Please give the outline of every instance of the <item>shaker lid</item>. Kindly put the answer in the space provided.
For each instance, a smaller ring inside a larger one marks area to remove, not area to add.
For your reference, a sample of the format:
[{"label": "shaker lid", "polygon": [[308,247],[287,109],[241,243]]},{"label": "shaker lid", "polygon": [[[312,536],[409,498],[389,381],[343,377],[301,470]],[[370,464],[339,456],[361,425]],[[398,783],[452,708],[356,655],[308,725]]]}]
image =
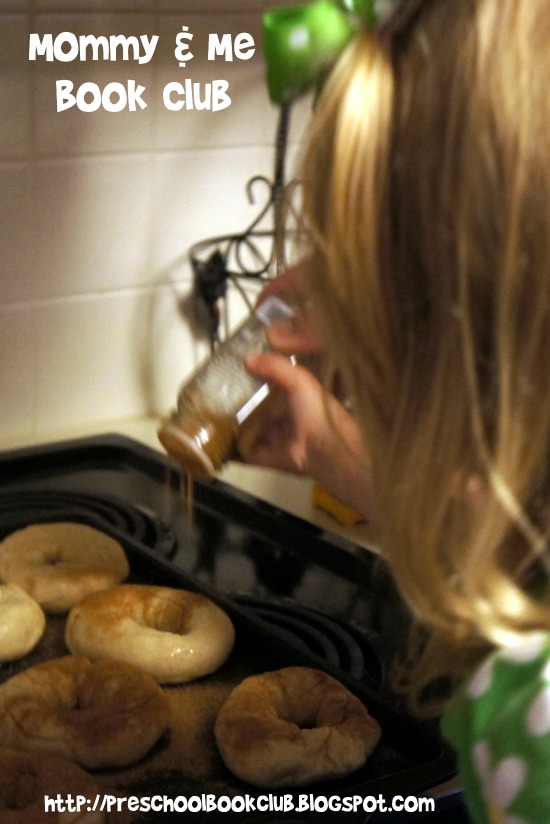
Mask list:
[{"label": "shaker lid", "polygon": [[157,434],[160,441],[167,453],[181,465],[182,469],[189,473],[195,480],[210,480],[214,478],[216,470],[208,455],[200,448],[195,439],[178,426],[169,420],[163,422]]}]

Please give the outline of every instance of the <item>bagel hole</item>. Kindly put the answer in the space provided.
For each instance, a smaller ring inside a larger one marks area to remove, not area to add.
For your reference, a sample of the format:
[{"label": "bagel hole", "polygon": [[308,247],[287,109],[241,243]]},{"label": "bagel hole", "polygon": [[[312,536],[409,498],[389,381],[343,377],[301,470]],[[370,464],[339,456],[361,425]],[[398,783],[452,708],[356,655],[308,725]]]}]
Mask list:
[{"label": "bagel hole", "polygon": [[309,712],[307,713],[289,713],[289,717],[283,719],[297,726],[301,730],[308,730],[317,728],[319,725],[316,713]]},{"label": "bagel hole", "polygon": [[151,619],[151,625],[156,631],[169,633],[177,635],[185,635],[189,630],[191,625],[189,611],[182,608],[181,605],[169,599],[163,599],[152,612]]},{"label": "bagel hole", "polygon": [[154,623],[153,628],[159,632],[170,633],[176,635],[182,635],[188,633],[188,628],[183,620],[181,619],[177,621],[167,619],[167,616],[160,616]]}]

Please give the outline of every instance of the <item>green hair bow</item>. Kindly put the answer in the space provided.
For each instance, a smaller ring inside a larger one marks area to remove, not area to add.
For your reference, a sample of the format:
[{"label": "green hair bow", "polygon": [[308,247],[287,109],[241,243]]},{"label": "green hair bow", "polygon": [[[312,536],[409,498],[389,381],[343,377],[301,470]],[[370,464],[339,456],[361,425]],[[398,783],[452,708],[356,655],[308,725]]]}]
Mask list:
[{"label": "green hair bow", "polygon": [[271,101],[278,105],[287,105],[306,93],[320,82],[340,52],[360,26],[375,27],[383,24],[400,0],[316,0],[314,2],[292,6],[279,6],[265,13],[263,17],[264,33],[264,53],[267,70],[267,84]]}]

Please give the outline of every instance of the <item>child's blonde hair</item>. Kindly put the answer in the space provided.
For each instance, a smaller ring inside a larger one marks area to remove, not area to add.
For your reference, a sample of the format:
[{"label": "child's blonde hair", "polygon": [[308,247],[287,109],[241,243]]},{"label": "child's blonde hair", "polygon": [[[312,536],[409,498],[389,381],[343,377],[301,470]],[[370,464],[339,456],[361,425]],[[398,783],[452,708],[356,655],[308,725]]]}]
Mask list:
[{"label": "child's blonde hair", "polygon": [[373,453],[386,554],[401,590],[420,622],[430,628],[430,641],[413,674],[418,688],[431,676],[453,674],[464,666],[464,657],[473,659],[487,644],[512,643],[526,630],[550,628],[547,592],[550,484],[550,8],[548,0],[406,0],[389,41],[365,32],[357,35],[334,69],[318,105],[305,163],[305,216],[313,247],[312,290],[320,299],[321,321]]}]

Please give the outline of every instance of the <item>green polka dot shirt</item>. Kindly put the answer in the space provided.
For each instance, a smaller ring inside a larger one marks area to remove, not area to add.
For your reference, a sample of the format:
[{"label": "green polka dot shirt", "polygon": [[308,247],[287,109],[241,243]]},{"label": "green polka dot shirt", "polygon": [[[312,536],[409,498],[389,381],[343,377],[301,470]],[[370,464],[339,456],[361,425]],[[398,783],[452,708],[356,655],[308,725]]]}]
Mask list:
[{"label": "green polka dot shirt", "polygon": [[526,634],[523,645],[498,650],[485,660],[453,701],[443,720],[443,732],[457,752],[460,773],[470,814],[475,824],[550,824],[550,636],[542,633]]}]

